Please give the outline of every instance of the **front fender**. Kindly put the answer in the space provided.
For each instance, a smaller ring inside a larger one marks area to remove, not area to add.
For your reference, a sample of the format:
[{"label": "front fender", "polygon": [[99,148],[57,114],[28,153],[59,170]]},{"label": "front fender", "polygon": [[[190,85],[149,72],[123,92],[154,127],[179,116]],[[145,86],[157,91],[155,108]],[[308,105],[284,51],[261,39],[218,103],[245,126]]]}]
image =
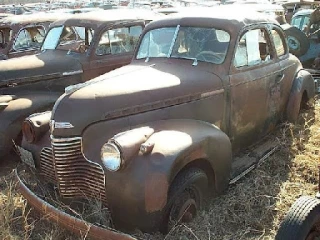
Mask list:
[{"label": "front fender", "polygon": [[21,131],[21,125],[25,118],[31,114],[37,112],[41,112],[45,110],[51,109],[51,108],[56,100],[61,94],[59,93],[47,93],[42,93],[30,94],[22,95],[11,101],[8,104],[4,109],[0,110],[0,156],[4,156],[7,152],[8,153],[12,146],[12,140],[16,139]]},{"label": "front fender", "polygon": [[300,70],[297,74],[292,84],[291,90],[286,110],[287,120],[291,122],[295,122],[298,118],[301,103],[303,95],[306,91],[308,101],[309,100],[315,96],[315,84],[314,80],[312,76],[308,71],[304,70]]},{"label": "front fender", "polygon": [[[107,200],[115,223],[121,226],[136,227],[146,231],[152,230],[159,224],[158,220],[167,202],[167,195],[170,185],[178,173],[187,165],[198,159],[205,159],[209,164],[214,172],[215,184],[215,188],[219,193],[226,188],[228,184],[230,175],[232,153],[230,140],[221,130],[214,126],[205,122],[194,120],[165,120],[143,124],[143,126],[147,126],[154,129],[154,133],[148,138],[147,142],[153,142],[154,146],[151,152],[147,154],[143,154],[139,151],[129,160],[124,168],[117,172],[111,172],[104,168]],[[108,132],[108,129],[103,129],[102,125],[97,124],[96,128],[100,125],[100,132]],[[84,149],[84,156],[88,150],[93,148],[86,146]],[[95,140],[93,144],[97,144],[100,140]],[[123,212],[126,212],[126,218],[123,218]],[[90,136],[88,132],[83,136]],[[95,139],[100,138],[95,135]],[[93,128],[92,132],[96,132]]]}]

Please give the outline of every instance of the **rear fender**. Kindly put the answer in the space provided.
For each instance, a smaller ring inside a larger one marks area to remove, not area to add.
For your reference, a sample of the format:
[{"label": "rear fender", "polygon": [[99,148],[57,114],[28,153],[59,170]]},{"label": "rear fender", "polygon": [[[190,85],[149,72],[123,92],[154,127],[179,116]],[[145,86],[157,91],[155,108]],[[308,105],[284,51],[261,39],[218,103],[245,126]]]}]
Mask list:
[{"label": "rear fender", "polygon": [[314,80],[312,76],[308,71],[304,70],[300,70],[297,74],[292,84],[291,90],[287,106],[286,114],[287,116],[287,120],[291,122],[295,122],[298,118],[301,103],[304,92],[306,92],[308,100],[314,97],[315,95],[315,84]]}]

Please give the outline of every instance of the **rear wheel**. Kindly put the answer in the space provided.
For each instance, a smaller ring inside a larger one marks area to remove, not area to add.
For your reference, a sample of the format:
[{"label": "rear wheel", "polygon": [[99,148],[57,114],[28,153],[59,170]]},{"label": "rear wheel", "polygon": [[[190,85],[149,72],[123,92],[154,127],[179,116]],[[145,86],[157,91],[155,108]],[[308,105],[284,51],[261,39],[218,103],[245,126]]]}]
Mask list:
[{"label": "rear wheel", "polygon": [[290,209],[288,213],[285,218],[281,224],[276,236],[275,240],[315,240],[320,239],[320,200],[316,199],[317,198],[307,196],[303,196],[298,199]]},{"label": "rear wheel", "polygon": [[180,172],[171,185],[168,196],[168,202],[166,207],[164,221],[162,230],[166,232],[180,222],[189,222],[197,215],[198,211],[202,208],[203,202],[208,192],[209,188],[208,189],[209,183],[208,178],[205,172],[198,168],[190,168]]}]

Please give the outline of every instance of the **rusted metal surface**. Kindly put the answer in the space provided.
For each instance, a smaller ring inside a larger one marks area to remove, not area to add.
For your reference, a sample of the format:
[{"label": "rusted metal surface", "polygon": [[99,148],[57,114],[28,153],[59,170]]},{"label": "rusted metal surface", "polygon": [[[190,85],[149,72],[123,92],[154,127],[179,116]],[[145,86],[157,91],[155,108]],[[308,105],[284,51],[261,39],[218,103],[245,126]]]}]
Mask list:
[{"label": "rusted metal surface", "polygon": [[27,199],[29,204],[38,211],[44,215],[46,219],[53,221],[80,236],[93,237],[91,238],[104,240],[106,239],[115,240],[135,240],[135,238],[123,233],[116,232],[109,229],[105,229],[94,225],[87,222],[74,217],[66,213],[65,213],[44,201],[33,193],[23,182],[18,175],[17,171],[15,171],[15,175],[18,183],[18,187],[23,196]]},{"label": "rusted metal surface", "polygon": [[[82,51],[73,48],[80,43],[65,44],[61,48],[45,49],[38,54],[17,58],[10,59],[5,61],[0,61],[0,95],[15,95],[16,99],[9,102],[7,106],[2,106],[0,114],[0,122],[3,123],[0,128],[0,157],[9,151],[12,144],[12,139],[15,140],[21,130],[20,126],[24,118],[35,112],[39,112],[50,109],[53,105],[55,101],[64,91],[65,87],[79,83],[81,83],[129,63],[133,54],[133,49],[125,52],[118,52],[100,55],[96,53],[103,35],[110,30],[110,34],[121,28],[138,28],[142,31],[146,23],[152,20],[157,16],[148,11],[125,10],[127,11],[109,10],[105,15],[103,10],[98,13],[86,13],[74,15],[60,15],[61,20],[53,23],[49,31],[54,31],[56,27],[63,25],[66,28],[88,29],[92,29],[94,32],[91,43]],[[39,21],[44,19],[45,15],[36,15],[30,18],[14,16],[12,21],[4,20],[2,26],[15,26],[23,23],[29,26],[32,19]],[[14,111],[10,108],[18,103],[21,104],[21,108]],[[46,99],[41,98],[46,94],[53,96]],[[134,37],[138,38],[140,33],[136,30]],[[88,41],[88,32],[86,32],[84,38]],[[49,13],[46,19],[52,19]],[[14,20],[17,24],[12,24]],[[54,17],[58,14],[52,14]]]},{"label": "rusted metal surface", "polygon": [[[57,175],[56,182],[62,194],[67,194],[70,186],[70,197],[77,195],[85,187],[92,188],[97,195],[104,190],[107,204],[111,211],[115,225],[151,231],[157,230],[163,221],[168,206],[168,192],[173,181],[183,169],[190,167],[202,168],[210,180],[210,189],[217,194],[223,192],[228,186],[232,171],[237,174],[252,165],[243,163],[243,158],[235,158],[240,151],[247,149],[272,131],[278,122],[288,117],[287,112],[289,98],[297,92],[301,95],[306,91],[309,98],[313,97],[314,82],[310,74],[302,70],[302,66],[298,59],[288,53],[284,33],[274,20],[255,14],[238,15],[228,11],[210,10],[201,13],[187,12],[148,24],[143,33],[131,64],[94,79],[88,82],[68,88],[65,94],[59,98],[52,111],[52,129],[37,143],[22,146],[32,152],[36,161],[41,161],[40,152],[53,148],[52,156],[42,160],[46,164],[52,161],[52,167]],[[156,35],[157,30],[170,32],[172,38],[166,46],[157,46],[155,53],[162,47],[168,51],[157,55],[143,47],[152,32],[154,39],[166,36],[167,32]],[[111,170],[105,164],[101,153],[104,145],[113,140],[119,151],[112,155],[112,160],[120,155],[121,159],[117,159],[121,166]],[[216,36],[201,38],[203,29],[219,29],[220,42]],[[217,57],[204,56],[209,47],[215,47]],[[67,147],[73,145],[69,142],[77,141],[77,147],[71,155]],[[86,174],[90,170],[92,174],[87,174],[88,182],[78,182],[78,177]],[[141,150],[144,144],[151,147],[145,153]],[[95,187],[90,185],[91,179],[100,183]],[[184,52],[196,45],[194,52]],[[189,41],[193,40],[195,45],[185,46]],[[173,50],[178,54],[171,58]],[[66,179],[61,173],[68,172]],[[256,153],[253,160],[260,158]],[[63,172],[58,171],[63,164]],[[57,147],[57,141],[63,144]],[[252,59],[245,59],[249,54]],[[124,211],[127,218],[122,218]],[[74,182],[78,184],[74,189]],[[201,49],[206,50],[200,54]],[[215,39],[214,43],[209,41]]]}]

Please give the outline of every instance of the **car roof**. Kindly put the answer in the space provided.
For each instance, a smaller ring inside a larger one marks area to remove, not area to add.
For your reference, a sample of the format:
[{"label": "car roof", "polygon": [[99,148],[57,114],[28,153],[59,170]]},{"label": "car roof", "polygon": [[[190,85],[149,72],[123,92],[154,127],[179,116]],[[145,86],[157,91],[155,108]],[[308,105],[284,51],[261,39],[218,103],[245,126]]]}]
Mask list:
[{"label": "car roof", "polygon": [[153,20],[158,18],[162,16],[162,14],[154,12],[149,10],[141,9],[112,9],[108,10],[102,10],[83,13],[76,14],[57,21],[52,24],[52,26],[69,25],[69,26],[82,24],[88,26],[94,27],[99,26],[107,22],[115,22],[113,23],[129,20]]},{"label": "car roof", "polygon": [[[224,5],[226,6],[202,7],[197,7],[185,8],[185,9],[173,14],[167,15],[167,17],[160,20],[151,22],[148,26],[148,28],[155,28],[160,27],[164,25],[172,26],[173,25],[189,25],[193,26],[200,25],[213,25],[218,28],[225,29],[229,29],[231,33],[234,31],[238,31],[246,25],[262,23],[271,23],[278,24],[276,20],[266,15],[253,10],[248,10],[244,5],[242,12],[241,6],[234,7],[231,5]],[[246,11],[243,10],[247,9]]]},{"label": "car roof", "polygon": [[0,18],[0,25],[12,25],[19,24],[26,25],[34,23],[47,22],[53,22],[61,18],[68,15],[66,15],[59,13],[60,14],[52,13],[33,13],[35,14],[18,15],[14,15],[2,18],[1,20]]},{"label": "car roof", "polygon": [[293,17],[305,15],[309,15],[315,10],[313,9],[302,9],[300,10],[293,15]]}]

